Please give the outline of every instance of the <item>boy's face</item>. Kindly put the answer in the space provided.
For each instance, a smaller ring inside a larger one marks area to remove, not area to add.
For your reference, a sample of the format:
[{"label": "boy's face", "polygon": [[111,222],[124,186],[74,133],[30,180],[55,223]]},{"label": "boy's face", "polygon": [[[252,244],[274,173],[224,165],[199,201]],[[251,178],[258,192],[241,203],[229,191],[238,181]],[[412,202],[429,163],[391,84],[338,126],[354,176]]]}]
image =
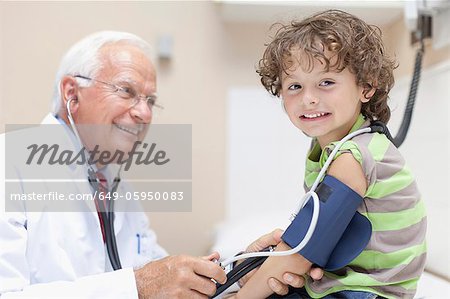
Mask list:
[{"label": "boy's face", "polygon": [[[288,74],[283,73],[281,80],[281,95],[284,101],[285,108],[289,117],[293,124],[307,135],[311,137],[316,137],[319,143],[322,148],[332,141],[336,141],[342,139],[350,130],[357,118],[361,110],[361,104],[368,101],[363,94],[363,87],[357,85],[355,77],[347,68],[340,72],[332,71],[326,72],[322,63],[315,59],[311,73],[307,71],[306,63],[298,64],[302,57],[298,57],[298,51],[291,56],[293,60],[292,66],[287,72]],[[331,59],[331,65],[335,62]]]}]

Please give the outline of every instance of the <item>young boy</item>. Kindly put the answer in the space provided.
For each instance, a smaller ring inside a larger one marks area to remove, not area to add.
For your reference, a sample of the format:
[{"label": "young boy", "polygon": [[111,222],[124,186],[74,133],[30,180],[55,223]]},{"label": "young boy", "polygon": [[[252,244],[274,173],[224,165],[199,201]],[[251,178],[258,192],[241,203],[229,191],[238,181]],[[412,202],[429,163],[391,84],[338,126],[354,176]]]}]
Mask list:
[{"label": "young boy", "polygon": [[[388,94],[394,83],[393,75],[394,63],[385,53],[379,29],[366,23],[354,16],[341,11],[332,10],[320,13],[301,21],[282,27],[268,46],[260,62],[258,71],[263,85],[272,94],[281,97],[287,114],[294,125],[305,134],[313,138],[311,149],[306,161],[305,188],[309,190],[325,161],[337,142],[349,133],[368,126],[373,119],[387,123],[390,117],[390,110],[387,103]],[[351,188],[364,198],[357,211],[369,219],[372,225],[372,235],[366,248],[348,265],[336,271],[326,272],[321,280],[314,281],[308,277],[305,288],[294,290],[298,298],[374,298],[378,296],[389,298],[413,298],[419,278],[424,268],[426,252],[425,234],[426,226],[425,210],[414,179],[400,153],[385,135],[377,133],[363,133],[344,143],[328,169],[327,174],[336,178]],[[270,276],[281,280],[281,275],[286,272],[305,274],[311,266],[311,262],[298,254],[282,257],[269,257],[237,294],[237,299],[264,298],[270,295],[271,291],[265,283]],[[286,250],[291,248],[283,242],[275,250]]]}]

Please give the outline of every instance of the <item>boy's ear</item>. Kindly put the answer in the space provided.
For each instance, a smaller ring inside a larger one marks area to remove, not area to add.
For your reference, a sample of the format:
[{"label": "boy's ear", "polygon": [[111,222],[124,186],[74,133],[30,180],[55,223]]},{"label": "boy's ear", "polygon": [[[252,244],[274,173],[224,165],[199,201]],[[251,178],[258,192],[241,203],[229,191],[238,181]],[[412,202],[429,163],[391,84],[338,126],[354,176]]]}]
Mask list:
[{"label": "boy's ear", "polygon": [[376,88],[372,86],[374,85],[367,84],[363,89],[362,91],[362,95],[361,102],[365,103],[369,101],[375,93],[376,92]]}]

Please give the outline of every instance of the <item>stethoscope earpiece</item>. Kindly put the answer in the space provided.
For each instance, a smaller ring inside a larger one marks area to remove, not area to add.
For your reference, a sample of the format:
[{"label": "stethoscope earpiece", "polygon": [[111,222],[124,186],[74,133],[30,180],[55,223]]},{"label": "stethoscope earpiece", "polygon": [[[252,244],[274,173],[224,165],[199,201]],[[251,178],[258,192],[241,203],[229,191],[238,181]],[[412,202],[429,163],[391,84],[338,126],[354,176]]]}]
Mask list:
[{"label": "stethoscope earpiece", "polygon": [[70,98],[67,100],[66,107],[67,112],[70,123],[73,125],[74,122],[73,121],[72,113],[71,112],[70,105],[72,101],[78,101],[76,97],[72,98]]}]

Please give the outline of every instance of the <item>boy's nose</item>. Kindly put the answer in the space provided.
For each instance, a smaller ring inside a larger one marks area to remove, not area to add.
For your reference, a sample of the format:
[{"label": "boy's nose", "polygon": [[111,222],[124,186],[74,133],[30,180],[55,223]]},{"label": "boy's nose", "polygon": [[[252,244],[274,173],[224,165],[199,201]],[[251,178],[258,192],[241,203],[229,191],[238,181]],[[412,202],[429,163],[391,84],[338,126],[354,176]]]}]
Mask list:
[{"label": "boy's nose", "polygon": [[304,105],[308,106],[310,105],[314,105],[318,103],[319,101],[317,96],[316,96],[310,91],[305,90],[302,100]]}]

